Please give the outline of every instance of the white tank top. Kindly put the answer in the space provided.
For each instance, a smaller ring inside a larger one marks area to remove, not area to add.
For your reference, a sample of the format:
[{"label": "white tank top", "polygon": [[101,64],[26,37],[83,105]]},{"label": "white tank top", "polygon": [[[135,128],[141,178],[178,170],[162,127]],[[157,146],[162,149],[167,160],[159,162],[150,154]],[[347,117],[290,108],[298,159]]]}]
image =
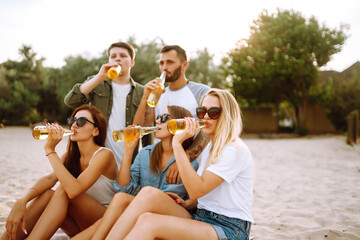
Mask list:
[{"label": "white tank top", "polygon": [[[86,191],[87,194],[96,200],[104,206],[107,207],[112,199],[115,193],[114,184],[114,180],[112,180],[103,175],[100,175],[100,176],[96,182]],[[111,151],[109,148],[101,147],[93,154],[93,155],[89,162],[89,166],[91,163],[91,161],[95,154],[101,150],[102,149],[107,149]]]}]

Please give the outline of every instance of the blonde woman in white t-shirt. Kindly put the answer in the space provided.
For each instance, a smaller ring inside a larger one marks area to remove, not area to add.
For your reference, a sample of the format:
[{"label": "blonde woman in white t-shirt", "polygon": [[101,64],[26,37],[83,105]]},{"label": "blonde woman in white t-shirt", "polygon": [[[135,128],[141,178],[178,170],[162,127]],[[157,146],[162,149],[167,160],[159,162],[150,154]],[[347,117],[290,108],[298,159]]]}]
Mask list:
[{"label": "blonde woman in white t-shirt", "polygon": [[[186,118],[186,130],[174,135],[173,142],[174,153],[181,178],[187,190],[191,200],[185,201],[173,194],[166,194],[154,188],[148,187],[142,189],[111,230],[107,239],[244,239],[249,239],[250,229],[253,219],[251,214],[252,196],[253,189],[252,184],[252,159],[248,148],[239,137],[242,130],[241,111],[235,99],[227,90],[211,89],[202,99],[200,105],[197,109],[197,115],[206,125],[202,130],[212,139],[202,154],[199,168],[197,172],[192,169],[189,160],[181,146],[183,141],[196,133],[199,128],[198,122],[192,118]],[[197,208],[196,213],[190,214],[189,210]]]}]

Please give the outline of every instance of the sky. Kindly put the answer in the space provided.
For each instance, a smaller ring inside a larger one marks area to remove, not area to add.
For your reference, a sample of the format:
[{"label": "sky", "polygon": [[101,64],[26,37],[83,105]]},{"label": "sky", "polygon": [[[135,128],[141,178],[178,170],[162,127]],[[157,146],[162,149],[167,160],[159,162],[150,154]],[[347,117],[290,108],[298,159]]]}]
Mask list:
[{"label": "sky", "polygon": [[0,0],[0,63],[9,60],[20,60],[19,49],[24,45],[30,45],[38,58],[45,57],[44,65],[48,67],[61,67],[65,65],[64,58],[71,56],[98,57],[112,42],[125,41],[131,36],[135,37],[137,43],[145,42],[160,38],[167,44],[176,44],[182,46],[187,52],[190,57],[195,55],[197,51],[206,48],[214,57],[215,64],[220,63],[220,59],[236,46],[237,41],[248,38],[250,34],[250,26],[263,10],[273,13],[278,9],[287,10],[291,9],[301,13],[307,20],[313,15],[319,23],[333,29],[338,29],[341,24],[348,24],[351,28],[346,32],[349,36],[345,43],[341,52],[333,55],[332,60],[320,70],[328,70],[343,71],[357,61],[360,61],[360,0],[345,0],[341,1],[329,0],[253,0],[249,1],[235,0],[184,0],[180,1],[164,0],[103,0],[99,1],[87,0]]}]

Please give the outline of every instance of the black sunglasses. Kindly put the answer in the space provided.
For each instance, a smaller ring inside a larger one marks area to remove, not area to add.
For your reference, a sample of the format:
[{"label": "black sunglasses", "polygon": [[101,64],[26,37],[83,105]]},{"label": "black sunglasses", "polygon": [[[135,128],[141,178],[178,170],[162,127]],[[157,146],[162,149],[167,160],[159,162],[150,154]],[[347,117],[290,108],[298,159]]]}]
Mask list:
[{"label": "black sunglasses", "polygon": [[171,115],[167,113],[163,113],[165,114],[159,115],[157,116],[156,120],[160,119],[161,123],[167,122],[165,121],[167,120],[170,115],[171,117]]},{"label": "black sunglasses", "polygon": [[88,122],[92,124],[96,127],[96,124],[87,119],[88,118],[82,117],[77,118],[73,117],[69,117],[67,120],[67,122],[70,127],[76,122],[77,126],[80,127],[84,126],[86,123],[87,122]]},{"label": "black sunglasses", "polygon": [[222,109],[218,107],[212,107],[208,109],[207,109],[204,107],[197,107],[196,110],[197,117],[200,119],[203,119],[207,113],[210,119],[214,119],[214,120],[219,118],[221,113]]}]

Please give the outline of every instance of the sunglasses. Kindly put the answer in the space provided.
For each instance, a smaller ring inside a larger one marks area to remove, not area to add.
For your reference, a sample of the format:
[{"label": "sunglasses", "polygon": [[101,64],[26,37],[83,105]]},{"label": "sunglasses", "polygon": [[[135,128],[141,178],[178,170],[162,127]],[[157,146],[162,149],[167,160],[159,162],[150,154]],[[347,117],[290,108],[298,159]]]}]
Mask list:
[{"label": "sunglasses", "polygon": [[203,119],[207,113],[210,119],[218,119],[220,116],[222,109],[218,107],[212,107],[208,109],[207,109],[204,107],[197,107],[196,110],[197,117],[200,119]]},{"label": "sunglasses", "polygon": [[165,114],[159,115],[157,116],[156,120],[160,119],[161,123],[167,122],[165,121],[167,120],[170,115],[171,117],[171,115],[167,113],[163,113]]},{"label": "sunglasses", "polygon": [[84,126],[86,123],[87,122],[88,122],[92,124],[96,127],[96,124],[87,119],[88,118],[82,117],[77,118],[73,117],[69,117],[67,120],[67,122],[70,127],[76,122],[77,126],[80,127]]}]

